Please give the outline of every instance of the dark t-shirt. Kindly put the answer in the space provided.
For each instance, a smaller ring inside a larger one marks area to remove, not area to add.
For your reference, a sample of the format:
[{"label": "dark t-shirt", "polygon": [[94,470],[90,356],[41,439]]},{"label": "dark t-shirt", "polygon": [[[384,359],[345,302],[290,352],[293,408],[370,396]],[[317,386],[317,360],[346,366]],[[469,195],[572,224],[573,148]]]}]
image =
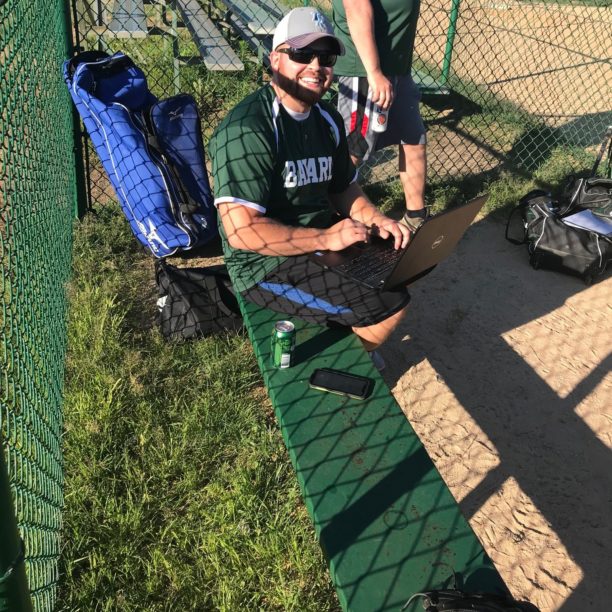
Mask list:
[{"label": "dark t-shirt", "polygon": [[[375,41],[377,46],[382,73],[388,76],[402,76],[410,73],[417,22],[420,8],[420,0],[372,0],[374,15]],[[334,73],[339,76],[366,76],[366,72],[350,35],[346,14],[342,0],[333,0],[333,23],[336,35],[342,40],[346,49],[346,55],[339,57],[334,68]]]},{"label": "dark t-shirt", "polygon": [[[315,105],[306,117],[295,118],[280,104],[272,87],[266,86],[246,98],[233,109],[218,127],[209,144],[214,184],[215,204],[232,203],[248,206],[286,225],[325,228],[331,225],[330,193],[342,193],[356,177],[356,171],[350,159],[342,120],[335,108],[324,101]],[[226,264],[236,290],[241,292],[253,286],[279,265],[286,257],[267,256],[244,250],[234,249],[229,245],[223,225],[219,222]]]}]

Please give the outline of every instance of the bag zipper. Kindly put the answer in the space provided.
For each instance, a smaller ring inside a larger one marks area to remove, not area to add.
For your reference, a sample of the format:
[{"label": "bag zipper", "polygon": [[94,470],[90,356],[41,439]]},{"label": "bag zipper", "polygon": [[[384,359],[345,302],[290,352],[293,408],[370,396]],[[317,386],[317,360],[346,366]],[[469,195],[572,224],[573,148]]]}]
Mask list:
[{"label": "bag zipper", "polygon": [[[151,144],[150,137],[156,138],[155,133],[150,130],[145,119],[135,114],[131,115],[134,125],[143,135],[146,149],[155,165],[162,176],[170,204],[172,214],[176,221],[177,226],[185,233],[188,239],[188,244],[182,248],[187,249],[192,247],[196,239],[192,228],[185,222],[180,206],[182,200],[174,178],[170,169],[172,165],[163,153]],[[149,111],[149,108],[141,114]]]},{"label": "bag zipper", "polygon": [[[162,161],[163,171],[167,173],[170,184],[175,194],[174,208],[175,218],[180,219],[181,225],[187,231],[194,242],[197,241],[199,232],[197,226],[193,221],[190,213],[182,211],[182,206],[188,207],[191,200],[175,165],[162,150],[159,144],[155,147],[151,147],[160,157]],[[144,122],[144,128],[157,144],[159,141],[152,115],[154,105],[145,110],[146,116]],[[146,143],[151,146],[150,140]]]}]

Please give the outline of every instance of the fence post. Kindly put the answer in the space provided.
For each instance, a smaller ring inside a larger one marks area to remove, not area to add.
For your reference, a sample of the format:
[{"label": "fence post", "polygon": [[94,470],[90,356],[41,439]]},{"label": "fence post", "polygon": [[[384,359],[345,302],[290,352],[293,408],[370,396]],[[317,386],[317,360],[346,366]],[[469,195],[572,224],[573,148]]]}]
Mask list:
[{"label": "fence post", "polygon": [[441,84],[445,86],[447,85],[450,69],[456,31],[456,25],[458,17],[461,0],[452,0],[449,23],[449,27],[447,31],[447,36],[442,69],[441,80]]},{"label": "fence post", "polygon": [[0,612],[32,612],[31,602],[23,558],[23,544],[18,534],[17,523],[13,507],[12,498],[4,456],[5,448],[4,444],[0,438]]},{"label": "fence post", "polygon": [[[85,163],[83,152],[86,146],[86,139],[80,124],[80,118],[72,102],[70,101],[70,110],[72,114],[73,132],[73,143],[75,190],[74,213],[75,218],[82,218],[91,206],[88,196],[87,189],[87,184],[84,167]],[[64,2],[65,47],[66,59],[72,57],[73,53],[78,47],[78,41],[73,41],[73,31],[70,13],[72,6],[72,2]]]}]

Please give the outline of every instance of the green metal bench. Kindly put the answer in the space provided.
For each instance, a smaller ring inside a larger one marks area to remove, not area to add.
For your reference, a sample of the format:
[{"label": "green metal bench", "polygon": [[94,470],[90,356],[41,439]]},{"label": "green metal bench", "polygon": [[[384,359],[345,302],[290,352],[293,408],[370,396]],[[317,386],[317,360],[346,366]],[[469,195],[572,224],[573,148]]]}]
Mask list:
[{"label": "green metal bench", "polygon": [[[294,367],[282,370],[272,367],[270,351],[272,327],[282,317],[276,313],[242,301],[240,305],[252,344],[309,512],[329,564],[330,573],[343,609],[358,612],[392,610],[397,612],[413,593],[427,589],[448,587],[454,570],[465,589],[507,593],[506,587],[470,527],[411,426],[357,338],[345,330],[322,328],[296,320],[297,340]],[[375,386],[370,399],[360,401],[311,389],[307,383],[311,374],[317,367],[331,367],[374,378]],[[415,601],[407,610],[415,612],[418,605]]]}]

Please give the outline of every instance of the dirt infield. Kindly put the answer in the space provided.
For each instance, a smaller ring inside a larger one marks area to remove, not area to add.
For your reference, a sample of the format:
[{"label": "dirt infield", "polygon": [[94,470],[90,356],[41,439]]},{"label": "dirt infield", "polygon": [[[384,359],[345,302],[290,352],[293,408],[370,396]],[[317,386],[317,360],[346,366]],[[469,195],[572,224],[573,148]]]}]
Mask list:
[{"label": "dirt infield", "polygon": [[[451,67],[458,77],[486,87],[488,91],[556,124],[584,114],[610,112],[612,95],[612,16],[609,7],[593,7],[507,1],[462,0],[457,23]],[[423,0],[415,53],[427,62],[442,67],[449,20],[449,3],[445,0]]]},{"label": "dirt infield", "polygon": [[384,377],[514,596],[530,600],[544,612],[579,612],[609,609],[612,544],[612,274],[587,289],[580,279],[530,268],[525,249],[505,242],[501,223],[485,219],[472,226],[454,255],[411,289],[413,299],[408,317],[381,351],[388,364]]},{"label": "dirt infield", "polygon": [[[460,78],[482,86],[489,92],[509,101],[536,115],[546,117],[555,125],[585,114],[612,113],[612,12],[609,7],[577,6],[566,4],[512,0],[460,0],[450,71]],[[449,26],[451,1],[447,0],[422,0],[414,55],[434,67],[442,68]],[[327,0],[319,0],[316,4],[329,11],[331,3]]]}]

